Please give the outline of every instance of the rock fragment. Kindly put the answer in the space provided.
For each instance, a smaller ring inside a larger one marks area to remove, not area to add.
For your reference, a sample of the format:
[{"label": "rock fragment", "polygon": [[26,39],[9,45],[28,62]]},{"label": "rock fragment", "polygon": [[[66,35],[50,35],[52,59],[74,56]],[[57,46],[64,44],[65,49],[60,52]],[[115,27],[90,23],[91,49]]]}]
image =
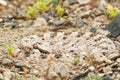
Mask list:
[{"label": "rock fragment", "polygon": [[103,29],[110,31],[108,32],[110,32],[110,36],[111,38],[115,38],[119,36],[120,34],[120,21],[119,23],[120,19],[120,14],[118,14],[114,20],[107,26]]}]

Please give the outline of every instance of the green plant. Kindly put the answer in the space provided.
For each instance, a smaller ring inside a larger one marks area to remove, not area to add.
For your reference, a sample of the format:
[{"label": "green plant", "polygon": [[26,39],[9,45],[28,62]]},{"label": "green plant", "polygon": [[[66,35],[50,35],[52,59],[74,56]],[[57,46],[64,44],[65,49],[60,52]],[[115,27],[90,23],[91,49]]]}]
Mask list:
[{"label": "green plant", "polygon": [[[37,0],[37,2],[33,4],[33,6],[28,7],[27,11],[26,11],[26,16],[27,18],[33,18],[37,16],[39,12],[43,13],[42,12],[44,12],[48,10],[48,11],[51,10],[52,8],[55,8],[58,5],[59,0]],[[59,9],[57,9],[57,13],[59,16],[63,14],[63,10],[61,6]],[[60,11],[60,14],[59,14]],[[51,8],[51,7],[53,7]],[[52,5],[52,6],[51,5]]]},{"label": "green plant", "polygon": [[85,77],[85,79],[83,80],[104,80],[102,78],[96,75],[94,75],[90,77]]},{"label": "green plant", "polygon": [[76,57],[74,60],[73,64],[76,65],[79,63],[80,59],[80,57]]},{"label": "green plant", "polygon": [[4,44],[7,51],[7,55],[8,54],[12,56],[16,55],[15,54],[15,48],[13,46],[6,44]]},{"label": "green plant", "polygon": [[38,80],[38,78],[37,77],[33,77],[33,76],[28,79],[30,80]]},{"label": "green plant", "polygon": [[37,2],[37,7],[41,12],[44,11],[47,6],[47,3],[44,1],[41,1]]},{"label": "green plant", "polygon": [[116,7],[114,7],[110,5],[109,5],[105,8],[107,8],[106,12],[108,15],[108,17],[112,19],[116,17],[120,12],[120,10]]},{"label": "green plant", "polygon": [[54,8],[55,7],[58,5],[59,0],[44,0],[44,2],[48,4],[48,3],[52,3]]},{"label": "green plant", "polygon": [[28,7],[27,12],[26,14],[27,18],[31,18],[36,17],[38,13],[36,9],[35,5],[31,7]]},{"label": "green plant", "polygon": [[61,5],[57,5],[56,9],[57,15],[57,16],[61,17],[64,13],[64,9]]}]

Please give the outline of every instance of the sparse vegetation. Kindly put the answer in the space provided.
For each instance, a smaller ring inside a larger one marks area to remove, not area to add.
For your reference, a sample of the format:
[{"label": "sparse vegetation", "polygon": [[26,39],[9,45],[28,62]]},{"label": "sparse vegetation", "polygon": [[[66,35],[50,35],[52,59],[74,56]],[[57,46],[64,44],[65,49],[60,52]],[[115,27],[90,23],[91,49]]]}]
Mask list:
[{"label": "sparse vegetation", "polygon": [[64,13],[64,9],[61,5],[57,5],[56,10],[57,16],[62,17],[62,16]]},{"label": "sparse vegetation", "polygon": [[38,13],[35,8],[36,7],[29,7],[27,10],[26,16],[27,18],[31,18],[36,17]]},{"label": "sparse vegetation", "polygon": [[76,57],[74,60],[74,65],[77,65],[79,63],[80,59],[80,57]]},{"label": "sparse vegetation", "polygon": [[28,79],[30,80],[38,80],[38,78],[33,76]]},{"label": "sparse vegetation", "polygon": [[88,1],[82,0],[0,0],[0,40],[0,80],[97,80],[114,79],[119,80],[119,72],[118,70],[120,62],[119,63],[120,50],[119,46],[120,36],[120,22],[119,24],[120,18],[120,8],[119,6],[120,0],[107,2],[108,0],[86,0]]},{"label": "sparse vegetation", "polygon": [[7,54],[11,55],[9,56],[14,56],[15,54],[15,52],[13,51],[15,51],[13,46],[8,44],[4,44],[6,51],[7,49]]},{"label": "sparse vegetation", "polygon": [[64,8],[60,5],[58,5],[58,0],[41,0],[37,1],[37,2],[32,5],[34,6],[30,6],[27,10],[26,15],[27,18],[33,18],[37,16],[40,11],[41,13],[44,12],[51,10],[56,10],[56,13],[58,17],[61,17],[64,13]]},{"label": "sparse vegetation", "polygon": [[90,77],[85,77],[85,79],[83,80],[104,80],[102,78],[96,75],[94,75]]},{"label": "sparse vegetation", "polygon": [[110,19],[114,19],[120,12],[120,10],[116,7],[111,6],[113,5],[109,5],[105,7],[107,8],[106,12],[107,14]]}]

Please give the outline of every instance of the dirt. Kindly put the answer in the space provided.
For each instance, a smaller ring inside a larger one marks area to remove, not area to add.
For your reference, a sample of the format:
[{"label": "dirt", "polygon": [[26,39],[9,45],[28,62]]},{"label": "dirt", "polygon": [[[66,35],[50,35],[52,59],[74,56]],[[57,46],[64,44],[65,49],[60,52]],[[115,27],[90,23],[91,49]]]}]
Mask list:
[{"label": "dirt", "polygon": [[[119,78],[117,80],[119,80],[120,77],[118,68],[120,67],[119,62],[120,57],[119,54],[119,47],[115,47],[114,42],[116,41],[109,39],[104,33],[93,33],[89,36],[85,33],[89,33],[92,26],[96,26],[95,28],[99,29],[102,28],[107,25],[111,22],[111,20],[107,18],[108,17],[104,14],[96,17],[84,19],[84,21],[88,23],[83,27],[81,28],[69,25],[69,26],[62,25],[58,26],[50,25],[37,26],[33,26],[35,20],[24,20],[24,18],[17,19],[19,18],[18,15],[16,19],[13,19],[15,18],[6,20],[6,16],[11,15],[15,17],[16,17],[16,12],[18,9],[22,9],[29,5],[30,5],[35,1],[27,0],[22,0],[14,1],[8,0],[9,4],[10,2],[9,8],[2,6],[0,6],[0,10],[2,10],[2,12],[0,12],[1,19],[5,20],[1,22],[0,35],[0,55],[1,55],[0,59],[0,63],[2,63],[0,73],[2,75],[6,76],[5,77],[10,77],[5,75],[5,71],[6,73],[8,69],[9,70],[15,74],[17,73],[24,78],[19,78],[18,80],[29,80],[31,76],[34,76],[39,78],[39,80],[66,80],[71,77],[72,78],[69,80],[77,80],[75,79],[71,79],[77,77],[76,76],[77,74],[79,78],[81,75],[85,75],[79,80],[83,79],[83,77],[92,75],[93,74],[98,74],[103,76],[101,77],[106,77],[107,75],[108,74],[110,78],[110,75],[112,74],[112,77],[117,78]],[[54,37],[47,40],[43,40],[42,42],[39,41],[34,44],[38,45],[42,46],[40,43],[44,43],[49,42],[54,44],[52,46],[54,53],[49,51],[49,47],[51,44],[47,45],[45,51],[43,46],[43,49],[35,48],[33,43],[32,46],[22,46],[25,45],[20,43],[24,37],[27,41],[27,36],[37,35],[41,40],[45,36],[43,35],[47,33],[54,34]],[[6,50],[5,49],[4,44],[6,43],[12,45],[17,45],[16,49],[19,50],[16,55],[16,57],[12,57],[6,54],[4,54]],[[58,40],[61,38],[56,38],[57,33],[60,33],[58,32],[62,32],[66,33],[61,37],[66,37],[67,34],[68,40],[64,39]],[[79,32],[80,35],[82,36],[69,38],[72,32]],[[79,63],[75,66],[73,62],[78,56],[82,59],[79,59],[84,61],[77,62],[75,64]],[[77,51],[75,52],[66,51],[70,48],[68,48],[65,46],[73,46],[71,47]],[[5,59],[9,59],[8,60],[7,66],[3,64]],[[98,53],[103,53],[100,55],[98,55],[92,54],[91,50],[93,50],[93,54],[94,52]],[[31,72],[33,68],[33,73],[26,72],[24,69],[29,69]],[[118,3],[114,2],[114,3],[110,2],[111,4],[119,7]],[[102,23],[100,23],[94,22],[100,19],[102,21],[106,21]],[[67,43],[62,46],[58,45],[62,42]],[[109,70],[110,72],[112,68],[113,73],[110,74],[109,75]],[[82,48],[78,49],[77,50],[78,46],[82,46]],[[98,42],[94,42],[95,37]],[[84,54],[91,52],[91,54],[87,54],[87,56]],[[96,51],[97,49],[101,49],[101,52],[100,51]],[[76,43],[76,46],[70,44]],[[16,27],[12,26],[16,23]],[[22,70],[18,68],[18,66],[23,69]],[[88,46],[92,44],[94,43],[94,45],[90,46]],[[17,63],[20,64],[16,67]],[[83,54],[77,54],[78,52]],[[59,74],[60,70],[62,74]],[[87,70],[89,74],[87,76]],[[21,73],[18,73],[22,71],[22,76]],[[14,24],[14,21],[18,21],[16,22]],[[57,48],[55,47],[61,47],[59,48],[55,49]],[[34,72],[34,68],[35,70],[37,72]],[[9,65],[10,62],[11,68]],[[104,74],[99,74],[99,73],[103,73]],[[12,77],[14,79],[13,80],[17,79]],[[95,45],[97,45],[96,47],[95,49]],[[105,46],[108,45],[109,43],[109,46]],[[115,57],[111,56],[114,55]],[[110,57],[110,59],[107,58]],[[28,67],[29,65],[30,69]],[[14,10],[13,12],[11,11]],[[102,44],[103,41],[103,46]],[[24,64],[25,66],[22,65]],[[88,71],[91,70],[90,72]],[[108,73],[107,72],[108,69]]]}]

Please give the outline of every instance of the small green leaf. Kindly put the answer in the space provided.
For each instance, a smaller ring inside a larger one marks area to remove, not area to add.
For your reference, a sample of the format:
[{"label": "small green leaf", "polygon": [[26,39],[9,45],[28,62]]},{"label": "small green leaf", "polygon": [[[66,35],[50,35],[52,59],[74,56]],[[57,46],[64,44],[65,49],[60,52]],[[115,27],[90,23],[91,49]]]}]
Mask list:
[{"label": "small green leaf", "polygon": [[38,2],[37,3],[37,7],[40,11],[44,11],[47,6],[47,3],[45,2],[40,1]]},{"label": "small green leaf", "polygon": [[108,15],[108,17],[112,19],[116,17],[120,12],[120,10],[116,7],[111,6],[113,5],[109,5],[105,8],[107,8],[106,12]]},{"label": "small green leaf", "polygon": [[35,6],[31,7],[30,6],[27,10],[27,14],[26,12],[27,17],[31,17],[29,18],[33,17],[36,17],[37,15],[38,14],[36,8],[35,10]]},{"label": "small green leaf", "polygon": [[38,80],[38,78],[36,77],[30,77],[29,80]]},{"label": "small green leaf", "polygon": [[6,49],[8,54],[12,56],[16,55],[15,54],[15,52],[13,51],[15,51],[13,46],[6,44],[4,44],[4,45]]},{"label": "small green leaf", "polygon": [[64,9],[61,5],[57,5],[56,10],[58,16],[61,17],[62,17],[62,16],[64,13]]},{"label": "small green leaf", "polygon": [[85,79],[83,80],[104,80],[102,78],[96,75],[94,75],[90,77],[85,77]]},{"label": "small green leaf", "polygon": [[80,59],[80,57],[76,57],[74,60],[74,65],[77,65],[79,63]]}]

